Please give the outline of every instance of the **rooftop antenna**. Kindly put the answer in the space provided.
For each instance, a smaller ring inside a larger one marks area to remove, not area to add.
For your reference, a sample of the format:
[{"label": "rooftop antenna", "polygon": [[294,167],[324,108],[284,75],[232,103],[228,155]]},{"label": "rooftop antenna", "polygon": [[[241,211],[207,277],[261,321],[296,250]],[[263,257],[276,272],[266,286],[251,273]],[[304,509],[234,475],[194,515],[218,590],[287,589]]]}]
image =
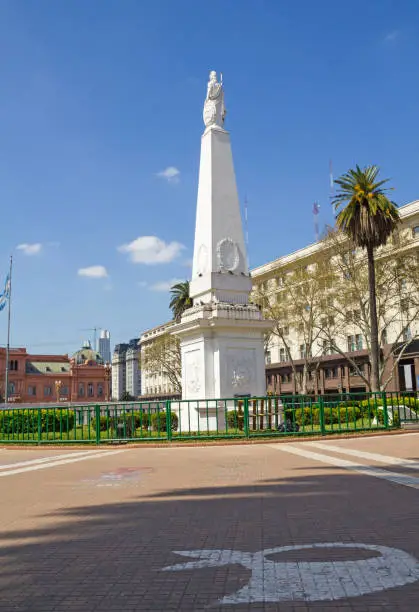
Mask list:
[{"label": "rooftop antenna", "polygon": [[318,242],[319,240],[319,231],[318,216],[320,209],[320,205],[317,201],[313,203],[313,210],[312,208],[313,214],[314,225],[315,237],[315,241]]},{"label": "rooftop antenna", "polygon": [[249,272],[250,272],[250,265],[249,246],[249,242],[248,221],[248,203],[247,196],[246,194],[244,201],[244,210],[245,232],[245,240],[247,255],[247,264]]},{"label": "rooftop antenna", "polygon": [[330,185],[329,183],[330,193],[330,197],[332,201],[332,199],[334,195],[334,183],[333,170],[332,159],[330,159],[329,162],[329,177]]}]

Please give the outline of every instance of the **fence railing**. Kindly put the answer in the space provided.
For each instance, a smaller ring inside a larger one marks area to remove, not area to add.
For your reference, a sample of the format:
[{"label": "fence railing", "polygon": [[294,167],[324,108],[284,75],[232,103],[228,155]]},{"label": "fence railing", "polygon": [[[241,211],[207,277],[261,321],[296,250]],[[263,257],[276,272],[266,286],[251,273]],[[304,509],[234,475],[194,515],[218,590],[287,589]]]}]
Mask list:
[{"label": "fence railing", "polygon": [[322,435],[362,431],[373,431],[400,427],[404,423],[419,422],[419,399],[416,394],[388,393],[372,393],[313,396],[292,395],[210,400],[178,400],[135,402],[109,404],[32,407],[10,406],[0,410],[0,443],[57,444],[63,443],[96,444],[124,441],[163,441],[197,439],[236,438],[251,438],[271,436],[289,436]]}]

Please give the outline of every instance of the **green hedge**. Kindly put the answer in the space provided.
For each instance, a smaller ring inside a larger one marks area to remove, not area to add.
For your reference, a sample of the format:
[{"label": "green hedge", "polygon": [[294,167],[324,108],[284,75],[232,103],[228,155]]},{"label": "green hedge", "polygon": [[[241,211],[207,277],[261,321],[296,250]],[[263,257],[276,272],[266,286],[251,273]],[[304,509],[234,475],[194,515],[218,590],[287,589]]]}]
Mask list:
[{"label": "green hedge", "polygon": [[[100,415],[100,431],[105,431],[115,429],[118,424],[123,424],[131,430],[134,424],[134,429],[139,429],[139,428],[147,430],[150,423],[150,416],[147,412],[137,411],[134,412],[126,410],[125,412],[115,416],[112,411],[109,411],[109,415]],[[96,419],[94,416],[90,422],[93,429],[96,429]]]},{"label": "green hedge", "polygon": [[55,410],[47,409],[12,409],[0,411],[0,436],[5,434],[9,435],[14,434],[38,433],[38,420],[40,416],[41,433],[57,431],[68,432],[74,428],[74,411],[70,409],[64,408]]},{"label": "green hedge", "polygon": [[239,412],[235,410],[231,410],[227,412],[227,420],[228,428],[230,429],[234,429],[242,431],[244,428],[244,416],[243,412]]},{"label": "green hedge", "polygon": [[[353,423],[361,417],[361,412],[358,406],[341,406],[333,408],[326,406],[324,408],[324,425],[337,424]],[[292,422],[296,422],[301,426],[320,425],[320,408],[308,407],[300,408],[293,411],[288,410],[286,415]]]},{"label": "green hedge", "polygon": [[[151,415],[151,424],[153,431],[163,432],[167,432],[167,417],[165,411],[161,411]],[[176,413],[172,412],[170,413],[171,429],[172,431],[176,431],[178,427],[178,417]]]}]

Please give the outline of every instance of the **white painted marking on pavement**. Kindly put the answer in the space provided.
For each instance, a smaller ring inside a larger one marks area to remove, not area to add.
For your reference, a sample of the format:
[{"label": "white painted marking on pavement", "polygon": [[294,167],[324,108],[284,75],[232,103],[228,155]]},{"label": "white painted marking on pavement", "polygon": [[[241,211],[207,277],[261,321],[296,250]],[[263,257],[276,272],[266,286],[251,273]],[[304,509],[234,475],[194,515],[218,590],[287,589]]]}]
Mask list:
[{"label": "white painted marking on pavement", "polygon": [[58,455],[53,455],[46,457],[7,464],[0,465],[0,471],[3,470],[20,467],[27,465],[31,465],[53,461],[66,458],[86,455],[92,452],[103,452],[103,450],[99,451],[87,451],[70,453]]},{"label": "white painted marking on pavement", "polygon": [[118,454],[126,451],[126,449],[121,450],[95,452],[85,456],[62,460],[30,466],[6,471],[0,473],[0,477],[4,477],[32,471],[44,469],[54,467],[61,465],[69,464],[90,459],[100,458],[105,456]]},{"label": "white painted marking on pavement", "polygon": [[[308,545],[277,547],[253,553],[229,550],[206,550],[172,551],[176,554],[188,557],[195,557],[197,560],[163,568],[163,571],[178,571],[239,564],[252,572],[248,584],[233,594],[227,595],[220,600],[220,604],[231,604],[261,602],[297,601],[319,601],[334,600],[364,595],[406,585],[419,580],[419,561],[402,550],[381,546],[356,543],[351,544],[339,543],[321,543]],[[279,562],[266,558],[274,554],[307,549],[326,549],[330,548],[372,550],[380,555],[366,559],[342,561],[301,561]]]},{"label": "white painted marking on pavement", "polygon": [[349,455],[372,460],[390,465],[394,465],[408,469],[419,470],[419,461],[378,454],[369,452],[362,451],[355,449],[348,448],[344,446],[329,445],[328,443],[309,442],[309,445],[318,448],[340,453],[345,455]]},{"label": "white painted marking on pavement", "polygon": [[412,477],[407,475],[395,472],[391,472],[380,468],[350,461],[336,457],[313,452],[288,444],[277,444],[270,447],[284,452],[288,452],[297,455],[315,460],[324,463],[332,465],[378,478],[384,479],[395,483],[417,489],[419,488],[419,478]]}]

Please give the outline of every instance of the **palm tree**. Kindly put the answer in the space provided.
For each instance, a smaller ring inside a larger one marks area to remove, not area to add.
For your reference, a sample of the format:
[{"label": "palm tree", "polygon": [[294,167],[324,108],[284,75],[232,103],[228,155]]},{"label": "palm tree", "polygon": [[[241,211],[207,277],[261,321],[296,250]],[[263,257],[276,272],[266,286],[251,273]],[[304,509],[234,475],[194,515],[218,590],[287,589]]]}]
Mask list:
[{"label": "palm tree", "polygon": [[354,245],[366,249],[368,264],[370,325],[371,377],[371,391],[378,391],[380,386],[379,379],[379,351],[374,252],[377,247],[385,244],[400,220],[397,205],[385,195],[390,190],[382,187],[389,179],[377,180],[379,169],[376,165],[366,167],[362,169],[357,165],[355,169],[349,170],[334,182],[340,187],[332,201],[336,210],[341,209],[336,219],[337,227],[347,235]]},{"label": "palm tree", "polygon": [[192,306],[193,304],[192,298],[190,296],[190,285],[189,281],[184,281],[176,284],[171,287],[171,300],[169,306],[173,313],[173,316],[176,321],[179,321],[184,311]]}]

